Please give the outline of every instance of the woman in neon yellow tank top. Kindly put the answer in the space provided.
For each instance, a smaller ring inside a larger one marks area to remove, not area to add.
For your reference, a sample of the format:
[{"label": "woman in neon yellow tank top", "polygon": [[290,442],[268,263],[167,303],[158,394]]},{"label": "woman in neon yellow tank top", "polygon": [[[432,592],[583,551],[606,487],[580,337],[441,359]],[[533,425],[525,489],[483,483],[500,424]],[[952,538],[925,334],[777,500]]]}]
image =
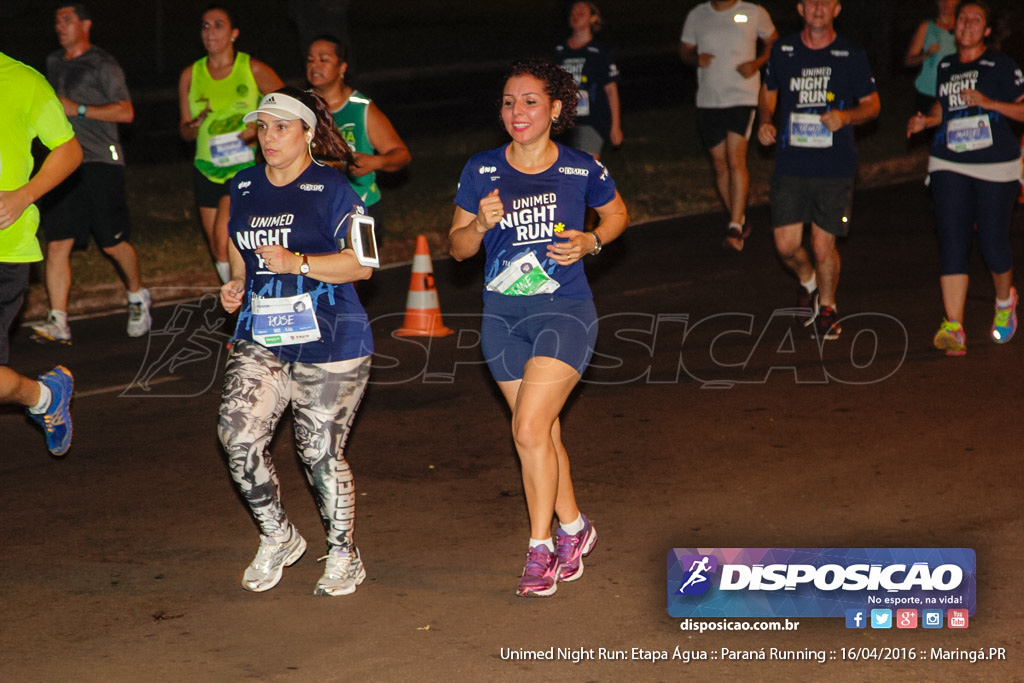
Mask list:
[{"label": "woman in neon yellow tank top", "polygon": [[229,214],[228,181],[237,171],[254,164],[253,145],[256,138],[255,127],[242,122],[243,116],[257,106],[262,95],[280,89],[284,85],[272,68],[244,53],[235,51],[234,42],[240,33],[227,10],[218,6],[212,6],[203,13],[200,36],[208,55],[183,70],[179,80],[180,134],[187,142],[196,141],[194,187],[201,220],[221,281],[226,282],[229,276],[227,227]]},{"label": "woman in neon yellow tank top", "polygon": [[325,34],[313,39],[308,51],[306,69],[307,80],[326,101],[342,137],[354,152],[355,164],[348,173],[353,188],[364,202],[368,212],[377,222],[376,234],[379,242],[384,233],[382,216],[379,211],[380,192],[376,182],[376,171],[397,172],[411,162],[411,154],[389,120],[371,100],[345,83],[344,78],[348,67],[346,47],[336,37]]}]

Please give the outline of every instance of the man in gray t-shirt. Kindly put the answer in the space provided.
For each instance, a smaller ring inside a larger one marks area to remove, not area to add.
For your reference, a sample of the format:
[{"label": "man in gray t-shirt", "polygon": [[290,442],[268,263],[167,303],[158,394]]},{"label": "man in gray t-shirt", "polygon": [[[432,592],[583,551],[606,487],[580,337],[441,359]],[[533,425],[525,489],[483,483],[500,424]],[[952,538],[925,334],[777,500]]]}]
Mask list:
[{"label": "man in gray t-shirt", "polygon": [[70,254],[75,247],[86,248],[91,234],[100,248],[116,262],[128,293],[128,335],[135,337],[144,335],[151,325],[149,292],[142,287],[137,253],[129,241],[130,223],[125,195],[125,174],[123,153],[116,124],[132,122],[134,113],[123,71],[113,56],[90,43],[91,15],[81,3],[67,3],[56,10],[56,31],[62,48],[50,54],[47,60],[47,78],[57,94],[83,149],[83,162],[79,169],[55,190],[42,212],[42,225],[47,241],[45,277],[50,309],[47,322],[33,327],[36,341],[54,341],[70,344],[71,336],[67,318],[68,296],[71,283]]}]

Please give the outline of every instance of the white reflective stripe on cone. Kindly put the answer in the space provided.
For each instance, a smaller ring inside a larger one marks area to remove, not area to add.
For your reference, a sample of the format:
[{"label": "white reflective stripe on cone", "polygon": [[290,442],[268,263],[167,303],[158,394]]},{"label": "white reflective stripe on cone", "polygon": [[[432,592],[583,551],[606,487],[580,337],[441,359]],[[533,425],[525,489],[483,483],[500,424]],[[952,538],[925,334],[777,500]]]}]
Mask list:
[{"label": "white reflective stripe on cone", "polygon": [[432,262],[429,254],[416,254],[413,259],[412,268],[412,272],[424,273],[425,272],[432,272]]},{"label": "white reflective stripe on cone", "polygon": [[424,291],[413,291],[409,290],[407,297],[407,302],[406,307],[409,309],[428,309],[437,310],[440,308],[438,295],[436,290]]}]

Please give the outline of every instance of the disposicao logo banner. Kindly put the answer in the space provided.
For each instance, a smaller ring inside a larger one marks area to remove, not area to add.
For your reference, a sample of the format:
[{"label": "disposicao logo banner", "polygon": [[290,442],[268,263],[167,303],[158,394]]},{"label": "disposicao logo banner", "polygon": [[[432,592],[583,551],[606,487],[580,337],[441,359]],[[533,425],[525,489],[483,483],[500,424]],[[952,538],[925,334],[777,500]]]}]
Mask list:
[{"label": "disposicao logo banner", "polygon": [[847,609],[900,608],[966,608],[973,617],[976,605],[976,556],[972,548],[675,548],[668,553],[667,574],[667,610],[671,617],[845,617]]}]

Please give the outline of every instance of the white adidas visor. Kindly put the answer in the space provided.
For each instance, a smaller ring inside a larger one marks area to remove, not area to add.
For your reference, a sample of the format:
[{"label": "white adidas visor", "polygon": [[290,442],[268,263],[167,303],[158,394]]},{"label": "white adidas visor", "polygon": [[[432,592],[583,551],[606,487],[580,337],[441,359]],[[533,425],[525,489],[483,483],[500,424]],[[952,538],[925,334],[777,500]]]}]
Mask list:
[{"label": "white adidas visor", "polygon": [[313,131],[316,126],[316,118],[312,110],[296,98],[280,93],[271,93],[263,97],[258,108],[244,116],[243,121],[249,124],[257,119],[258,114],[263,113],[284,120],[293,120],[300,119]]}]

